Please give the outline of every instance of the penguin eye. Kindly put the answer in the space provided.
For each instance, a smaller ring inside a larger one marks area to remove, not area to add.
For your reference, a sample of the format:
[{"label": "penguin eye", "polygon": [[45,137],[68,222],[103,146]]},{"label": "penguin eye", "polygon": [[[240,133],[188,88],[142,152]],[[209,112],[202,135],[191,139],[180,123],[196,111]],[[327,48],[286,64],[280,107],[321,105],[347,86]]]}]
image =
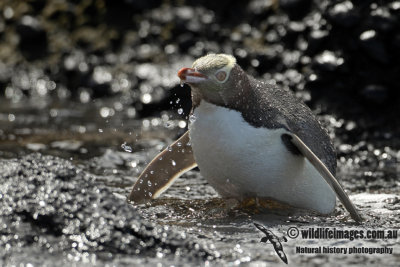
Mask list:
[{"label": "penguin eye", "polygon": [[216,73],[215,76],[219,82],[220,80],[221,82],[225,80],[227,76],[227,73],[224,71],[220,71]]}]

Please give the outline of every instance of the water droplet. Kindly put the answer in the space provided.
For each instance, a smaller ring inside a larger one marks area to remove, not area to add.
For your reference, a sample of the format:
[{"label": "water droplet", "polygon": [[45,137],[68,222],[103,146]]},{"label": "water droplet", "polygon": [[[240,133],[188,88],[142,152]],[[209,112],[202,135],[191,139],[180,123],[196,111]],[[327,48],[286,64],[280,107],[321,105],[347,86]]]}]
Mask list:
[{"label": "water droplet", "polygon": [[15,115],[13,114],[9,114],[8,116],[8,120],[11,122],[15,121]]},{"label": "water droplet", "polygon": [[180,102],[180,98],[179,97],[176,101],[176,105],[177,104]]},{"label": "water droplet", "polygon": [[179,120],[178,127],[181,128],[185,128],[187,124],[185,121],[181,120],[180,122]]},{"label": "water droplet", "polygon": [[152,95],[148,93],[146,93],[142,95],[141,98],[142,102],[145,104],[149,104],[152,100]]},{"label": "water droplet", "polygon": [[148,195],[151,197],[152,197],[152,193],[150,191]]},{"label": "water droplet", "polygon": [[152,185],[151,181],[148,181],[147,183],[150,188]]},{"label": "water droplet", "polygon": [[182,145],[181,141],[180,143],[179,141],[177,144],[178,147],[181,147]]},{"label": "water droplet", "polygon": [[139,183],[142,184],[143,183],[143,179],[140,179]]},{"label": "water droplet", "polygon": [[176,166],[176,162],[173,160],[171,160],[172,165],[175,166]]},{"label": "water droplet", "polygon": [[172,147],[171,146],[167,146],[167,149],[170,153],[172,151]]},{"label": "water droplet", "polygon": [[140,191],[140,187],[136,189],[138,190],[136,191]]},{"label": "water droplet", "polygon": [[192,114],[192,115],[189,116],[189,121],[192,123],[196,121],[196,116]]},{"label": "water droplet", "polygon": [[150,170],[150,174],[154,174],[154,173],[153,169],[151,172]]},{"label": "water droplet", "polygon": [[163,157],[160,157],[159,159],[160,161],[163,160]]},{"label": "water droplet", "polygon": [[178,109],[178,114],[182,115],[181,114],[183,113],[183,109],[181,108]]},{"label": "water droplet", "polygon": [[125,141],[121,146],[122,149],[127,152],[131,153],[133,151],[131,146],[127,145]]}]

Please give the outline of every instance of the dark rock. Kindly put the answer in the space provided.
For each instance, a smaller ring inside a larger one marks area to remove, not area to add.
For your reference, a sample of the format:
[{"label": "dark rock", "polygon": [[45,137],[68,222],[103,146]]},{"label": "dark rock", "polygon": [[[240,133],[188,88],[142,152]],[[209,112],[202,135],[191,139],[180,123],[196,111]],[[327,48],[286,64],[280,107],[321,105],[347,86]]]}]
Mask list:
[{"label": "dark rock", "polygon": [[387,53],[384,45],[380,39],[379,39],[375,30],[370,30],[363,32],[360,36],[361,47],[362,47],[369,57],[381,63],[385,64],[389,62],[388,53]]},{"label": "dark rock", "polygon": [[324,43],[328,38],[327,37],[329,36],[329,32],[325,30],[314,30],[312,31],[311,31],[308,37],[308,46],[306,51],[307,53],[312,55],[316,53],[322,47]]},{"label": "dark rock", "polygon": [[87,63],[87,59],[82,51],[74,51],[74,53],[64,55],[62,58],[62,65],[60,66],[61,70],[59,74],[62,77],[58,78],[67,86],[68,90],[75,94],[80,87],[86,86],[91,76],[92,71],[89,64]]},{"label": "dark rock", "polygon": [[21,20],[16,29],[20,39],[19,42],[19,48],[24,56],[29,60],[35,60],[44,57],[47,53],[48,46],[47,35],[46,31],[44,30],[37,19],[31,16],[24,16]]},{"label": "dark rock", "polygon": [[389,9],[393,12],[398,12],[400,9],[400,1],[394,1],[389,4]]},{"label": "dark rock", "polygon": [[278,53],[268,53],[263,54],[258,54],[256,57],[259,63],[259,65],[257,68],[260,73],[264,73],[270,71],[271,71],[275,68],[277,64],[281,63],[281,59],[278,55]]},{"label": "dark rock", "polygon": [[[94,177],[75,167],[68,161],[53,157],[36,154],[32,154],[19,160],[0,160],[0,232],[2,232],[0,257],[6,266],[11,261],[24,261],[35,257],[35,251],[49,259],[60,261],[60,255],[75,254],[81,255],[88,253],[96,255],[98,260],[107,261],[115,260],[121,255],[133,257],[139,253],[143,256],[154,257],[156,252],[162,249],[170,252],[165,257],[175,257],[174,252],[179,249],[183,258],[195,260],[212,255],[201,248],[192,250],[193,242],[183,239],[179,233],[143,222],[133,207],[123,199],[116,197],[110,189],[103,185],[97,183]],[[104,254],[109,254],[112,258],[104,258]],[[37,259],[38,263],[43,263],[43,259]]]},{"label": "dark rock", "polygon": [[336,24],[345,27],[351,27],[355,25],[355,24],[359,22],[360,16],[357,9],[355,9],[352,2],[350,1],[345,1],[335,5],[329,9],[329,18]]},{"label": "dark rock", "polygon": [[265,15],[270,12],[271,12],[271,10],[274,6],[275,5],[274,1],[257,0],[253,0],[252,2],[251,0],[248,6],[248,12],[249,12],[256,15]]},{"label": "dark rock", "polygon": [[189,49],[191,47],[195,45],[195,39],[193,34],[189,33],[184,33],[180,35],[179,35],[177,39],[179,48],[182,53],[186,53]]},{"label": "dark rock", "polygon": [[392,36],[393,41],[392,39],[392,42],[391,42],[394,47],[399,48],[400,48],[400,33],[397,33],[393,38]]},{"label": "dark rock", "polygon": [[310,10],[312,2],[311,0],[280,0],[279,2],[279,6],[283,11],[287,12],[290,18],[294,20],[299,20],[305,16]]},{"label": "dark rock", "polygon": [[185,0],[186,4],[190,6],[202,6],[214,12],[216,16],[215,15],[216,20],[220,23],[226,22],[234,24],[240,23],[245,16],[245,11],[246,13],[248,3],[247,1],[233,0],[223,0],[219,1],[211,0],[204,0],[200,1],[196,0]]},{"label": "dark rock", "polygon": [[388,89],[385,87],[381,85],[377,85],[371,84],[373,85],[367,85],[362,91],[362,96],[369,102],[375,104],[382,104],[386,102],[388,98]]},{"label": "dark rock", "polygon": [[107,67],[100,66],[96,66],[98,67],[95,67],[91,76],[88,83],[88,87],[92,89],[93,93],[93,97],[104,97],[112,95],[111,84],[113,78],[112,75]]},{"label": "dark rock", "polygon": [[327,50],[322,53],[318,55],[314,58],[314,66],[319,69],[325,71],[331,71],[335,70],[344,63],[344,59],[336,55],[332,52]]},{"label": "dark rock", "polygon": [[305,31],[306,27],[304,23],[296,22],[290,22],[287,28],[285,36],[282,39],[284,42],[288,44],[288,48],[291,49],[292,49],[296,46],[295,45],[291,46],[290,44],[295,44],[297,39],[301,36],[304,31]]},{"label": "dark rock", "polygon": [[6,90],[5,89],[6,85],[11,81],[11,78],[13,73],[11,68],[4,64],[1,64],[0,62],[0,91]]},{"label": "dark rock", "polygon": [[396,20],[394,16],[390,13],[389,9],[385,7],[379,7],[371,11],[370,15],[366,23],[369,26],[379,31],[385,32],[389,32],[394,28],[396,24]]}]

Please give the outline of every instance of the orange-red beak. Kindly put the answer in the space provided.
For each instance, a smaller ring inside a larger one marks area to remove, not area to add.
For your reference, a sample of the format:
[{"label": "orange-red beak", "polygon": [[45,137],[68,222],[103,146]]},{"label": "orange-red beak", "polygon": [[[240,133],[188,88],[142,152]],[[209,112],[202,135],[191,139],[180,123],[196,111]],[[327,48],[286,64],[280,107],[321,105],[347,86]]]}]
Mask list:
[{"label": "orange-red beak", "polygon": [[178,76],[181,80],[181,82],[192,84],[190,83],[198,83],[203,81],[207,79],[207,76],[199,72],[192,68],[183,68],[178,71]]}]

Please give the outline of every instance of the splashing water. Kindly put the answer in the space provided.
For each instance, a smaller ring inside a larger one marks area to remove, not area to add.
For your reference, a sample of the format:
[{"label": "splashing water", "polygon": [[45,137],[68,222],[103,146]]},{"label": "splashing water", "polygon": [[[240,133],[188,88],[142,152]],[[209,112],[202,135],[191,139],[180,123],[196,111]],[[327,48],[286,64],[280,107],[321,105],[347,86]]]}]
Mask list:
[{"label": "splashing water", "polygon": [[192,123],[196,121],[196,116],[192,114],[192,115],[189,116],[189,121]]},{"label": "splashing water", "polygon": [[178,114],[182,115],[181,114],[183,113],[183,109],[181,108],[178,109]]},{"label": "splashing water", "polygon": [[127,145],[125,141],[121,146],[122,149],[127,152],[132,153],[133,150],[131,146]]}]

